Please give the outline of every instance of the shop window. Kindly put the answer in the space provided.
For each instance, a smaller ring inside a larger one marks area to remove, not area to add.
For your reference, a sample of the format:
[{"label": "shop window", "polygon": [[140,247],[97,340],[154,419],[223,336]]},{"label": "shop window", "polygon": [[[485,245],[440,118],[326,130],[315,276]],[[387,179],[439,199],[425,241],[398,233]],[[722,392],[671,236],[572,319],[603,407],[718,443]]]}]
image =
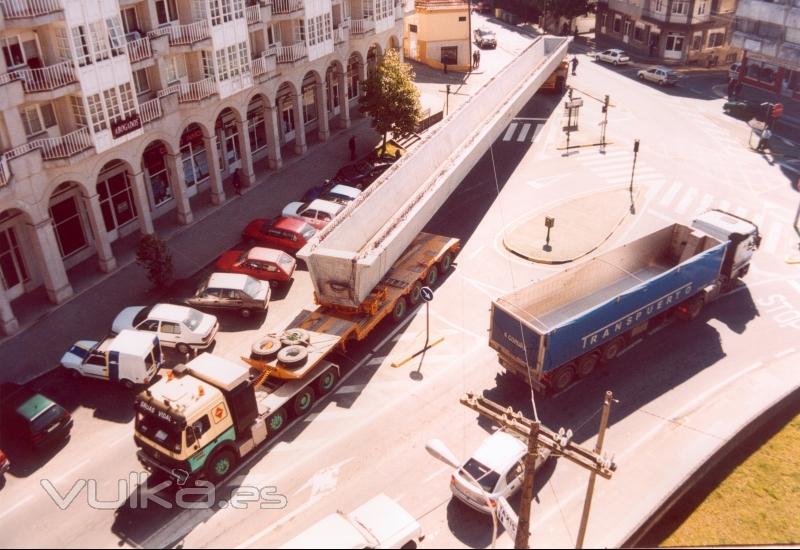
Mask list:
[{"label": "shop window", "polygon": [[157,207],[169,201],[172,197],[169,173],[166,159],[167,151],[165,146],[160,143],[154,143],[146,149],[143,155],[143,162],[150,184],[153,206]]},{"label": "shop window", "polygon": [[613,28],[613,32],[618,33],[620,33],[622,29],[622,17],[618,15],[615,15],[614,19]]},{"label": "shop window", "polygon": [[65,258],[87,247],[88,245],[84,231],[78,204],[76,197],[72,195],[51,206],[49,212],[51,218],[53,222],[55,232],[62,258]]},{"label": "shop window", "polygon": [[5,290],[7,290],[17,286],[21,283],[28,280],[28,275],[13,226],[8,228],[0,231],[0,280]]},{"label": "shop window", "polygon": [[441,63],[449,65],[456,65],[458,61],[458,47],[456,46],[441,47]]}]

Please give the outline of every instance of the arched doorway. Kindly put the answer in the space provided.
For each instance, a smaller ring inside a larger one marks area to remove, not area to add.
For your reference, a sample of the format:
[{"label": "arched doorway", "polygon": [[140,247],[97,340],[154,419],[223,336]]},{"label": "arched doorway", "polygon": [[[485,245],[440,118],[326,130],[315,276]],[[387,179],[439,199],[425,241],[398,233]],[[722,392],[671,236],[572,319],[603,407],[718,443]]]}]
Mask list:
[{"label": "arched doorway", "polygon": [[313,71],[309,71],[304,75],[302,83],[302,99],[303,121],[305,126],[315,125],[320,122],[320,117],[324,115],[321,111],[321,102],[317,92],[317,88],[320,81],[318,74]]},{"label": "arched doorway", "polygon": [[82,253],[90,248],[90,226],[81,196],[81,186],[75,182],[64,182],[57,187],[51,195],[49,202],[49,214],[55,235],[60,254],[67,268],[77,263],[88,255]]},{"label": "arched doorway", "polygon": [[114,160],[105,164],[98,176],[96,184],[96,190],[99,197],[101,211],[110,243],[122,236],[131,233],[135,228],[133,223],[137,217],[133,185],[133,174],[128,164],[119,160]]},{"label": "arched doorway", "polygon": [[339,84],[339,79],[338,75],[342,73],[343,69],[340,63],[336,61],[330,64],[326,70],[325,78],[326,94],[326,108],[332,117],[339,114],[341,110],[341,96]]},{"label": "arched doorway", "polygon": [[267,114],[266,110],[269,104],[265,95],[258,94],[250,100],[247,109],[247,120],[248,136],[251,152],[254,159],[259,159],[267,154],[268,139],[269,133],[267,123]]},{"label": "arched doorway", "polygon": [[348,59],[347,66],[347,97],[348,101],[354,100],[359,96],[360,90],[360,82],[362,79],[363,63],[359,53],[352,53]]},{"label": "arched doorway", "polygon": [[191,123],[183,130],[180,140],[180,151],[183,174],[188,196],[193,196],[197,194],[200,187],[208,182],[209,178],[209,165],[205,142],[203,129],[199,124]]},{"label": "arched doorway", "polygon": [[169,153],[167,144],[159,139],[150,143],[145,149],[142,156],[142,165],[143,165],[149,200],[153,209],[157,209],[163,206],[169,202],[174,198],[174,192],[172,187],[175,183],[171,176],[167,156]]},{"label": "arched doorway", "polygon": [[276,105],[280,113],[280,117],[279,121],[281,144],[285,144],[295,139],[296,135],[295,121],[296,119],[295,108],[295,91],[293,86],[289,82],[284,82],[279,88],[276,97]]},{"label": "arched doorway", "polygon": [[237,123],[238,117],[234,110],[230,108],[225,108],[218,116],[215,122],[215,131],[217,139],[218,150],[223,177],[227,175],[232,174],[234,170],[241,167],[242,152],[240,146],[240,141],[239,131]]},{"label": "arched doorway", "polygon": [[367,76],[373,75],[376,70],[382,56],[379,44],[373,44],[369,49],[367,53]]},{"label": "arched doorway", "polygon": [[24,212],[18,209],[10,209],[0,213],[0,285],[5,292],[8,300],[13,300],[24,294],[32,278],[32,269],[34,258],[29,256],[31,249],[26,232],[25,223],[30,221]]}]

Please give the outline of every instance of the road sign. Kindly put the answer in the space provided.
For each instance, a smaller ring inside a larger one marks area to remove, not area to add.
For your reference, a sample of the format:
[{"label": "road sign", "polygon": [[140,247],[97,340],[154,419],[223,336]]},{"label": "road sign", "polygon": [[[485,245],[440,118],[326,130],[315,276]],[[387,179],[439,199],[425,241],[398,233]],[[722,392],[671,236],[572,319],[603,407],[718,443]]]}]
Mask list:
[{"label": "road sign", "polygon": [[772,108],[772,110],[771,115],[772,113],[773,118],[778,118],[782,115],[784,107],[782,103],[775,103]]},{"label": "road sign", "polygon": [[506,530],[512,540],[516,540],[518,520],[518,517],[504,496],[497,500],[496,516]]},{"label": "road sign", "polygon": [[421,296],[424,301],[429,302],[433,300],[434,295],[432,289],[426,286],[421,288]]}]

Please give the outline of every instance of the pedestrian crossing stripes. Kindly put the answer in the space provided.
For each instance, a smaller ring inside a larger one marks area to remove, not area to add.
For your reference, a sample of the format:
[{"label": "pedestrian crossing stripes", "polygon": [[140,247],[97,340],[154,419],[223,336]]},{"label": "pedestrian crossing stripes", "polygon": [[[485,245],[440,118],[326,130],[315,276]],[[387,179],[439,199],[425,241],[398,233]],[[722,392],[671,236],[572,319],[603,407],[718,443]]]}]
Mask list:
[{"label": "pedestrian crossing stripes", "polygon": [[[633,182],[648,185],[651,196],[651,207],[661,210],[673,211],[673,217],[688,223],[696,216],[713,208],[719,209],[750,220],[758,227],[762,237],[761,251],[773,255],[779,251],[783,241],[790,246],[794,234],[789,221],[779,221],[774,218],[775,212],[770,213],[768,205],[759,205],[758,209],[739,204],[734,204],[730,199],[720,197],[680,180],[669,180],[660,172],[638,159]],[[610,184],[630,183],[634,154],[627,151],[610,151],[605,155],[594,152],[583,153],[575,158],[586,168]]]},{"label": "pedestrian crossing stripes", "polygon": [[541,131],[544,121],[533,120],[529,119],[520,119],[511,122],[502,137],[502,141],[507,142],[519,142],[517,143],[528,142],[533,143],[536,139]]}]

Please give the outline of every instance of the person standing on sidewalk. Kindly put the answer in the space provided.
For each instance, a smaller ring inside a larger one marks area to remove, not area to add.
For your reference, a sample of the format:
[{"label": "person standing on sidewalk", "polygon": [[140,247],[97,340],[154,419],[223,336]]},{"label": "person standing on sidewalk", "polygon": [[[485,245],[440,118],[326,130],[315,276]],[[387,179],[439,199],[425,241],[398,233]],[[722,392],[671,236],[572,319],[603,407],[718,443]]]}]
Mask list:
[{"label": "person standing on sidewalk", "polygon": [[350,155],[350,160],[353,161],[356,159],[356,141],[355,136],[351,136],[348,143],[349,147]]},{"label": "person standing on sidewalk", "polygon": [[233,173],[231,182],[233,187],[236,194],[240,196],[242,195],[241,188],[240,169],[236,168]]},{"label": "person standing on sidewalk", "polygon": [[763,153],[769,144],[769,140],[772,134],[769,128],[765,128],[760,137],[759,142],[756,150]]},{"label": "person standing on sidewalk", "polygon": [[578,65],[579,62],[577,56],[574,56],[572,60],[572,75],[575,76],[576,76],[576,69]]},{"label": "person standing on sidewalk", "polygon": [[734,79],[730,79],[727,85],[727,96],[729,100],[731,100],[735,99],[735,90],[736,82]]},{"label": "person standing on sidewalk", "polygon": [[735,81],[734,92],[734,99],[738,98],[740,95],[742,87],[742,82],[741,77]]},{"label": "person standing on sidewalk", "polygon": [[476,50],[476,68],[479,68],[481,57],[481,55],[480,50]]}]

